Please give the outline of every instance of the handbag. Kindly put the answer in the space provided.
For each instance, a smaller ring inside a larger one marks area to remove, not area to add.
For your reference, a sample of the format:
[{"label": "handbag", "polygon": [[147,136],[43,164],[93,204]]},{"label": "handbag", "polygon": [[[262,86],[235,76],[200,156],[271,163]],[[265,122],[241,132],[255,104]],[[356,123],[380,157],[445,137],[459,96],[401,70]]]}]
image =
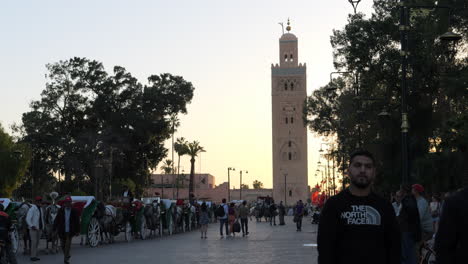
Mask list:
[{"label": "handbag", "polygon": [[293,222],[295,223],[299,221],[299,216],[298,215],[294,215]]},{"label": "handbag", "polygon": [[233,232],[240,232],[241,228],[240,223],[236,220],[233,225]]}]

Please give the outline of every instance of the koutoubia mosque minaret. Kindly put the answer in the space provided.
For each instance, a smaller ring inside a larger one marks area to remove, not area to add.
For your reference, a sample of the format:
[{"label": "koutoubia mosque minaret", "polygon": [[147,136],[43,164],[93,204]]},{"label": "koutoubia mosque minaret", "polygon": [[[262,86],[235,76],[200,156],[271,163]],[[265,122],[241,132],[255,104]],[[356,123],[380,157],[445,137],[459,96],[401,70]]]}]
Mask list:
[{"label": "koutoubia mosque minaret", "polygon": [[273,193],[273,197],[276,203],[282,201],[288,205],[293,205],[300,199],[305,202],[308,197],[307,154],[307,128],[304,124],[302,117],[302,112],[305,100],[307,96],[306,87],[306,64],[299,63],[298,50],[298,39],[294,34],[290,33],[291,29],[289,19],[286,27],[287,33],[284,33],[279,40],[279,64],[272,65],[271,69],[272,75],[272,123]]}]

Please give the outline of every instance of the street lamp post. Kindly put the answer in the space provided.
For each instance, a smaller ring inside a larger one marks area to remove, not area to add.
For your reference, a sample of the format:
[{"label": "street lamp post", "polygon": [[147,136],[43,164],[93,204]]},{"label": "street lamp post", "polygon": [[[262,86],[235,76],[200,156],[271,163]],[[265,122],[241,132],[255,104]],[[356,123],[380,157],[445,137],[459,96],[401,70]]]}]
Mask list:
[{"label": "street lamp post", "polygon": [[[242,200],[242,175],[243,171],[241,169],[240,171],[240,187],[239,192],[240,190],[240,197],[239,195],[240,199],[238,200]],[[248,171],[244,170],[245,173],[248,173]]]},{"label": "street lamp post", "polygon": [[[401,73],[401,126],[402,174],[402,185],[409,183],[409,169],[408,146],[408,133],[409,129],[408,112],[408,106],[407,97],[408,93],[407,80],[408,58],[409,53],[408,44],[408,32],[410,28],[409,21],[409,13],[411,9],[449,9],[449,28],[450,26],[450,7],[446,6],[437,6],[421,5],[411,6],[407,5],[407,0],[400,0],[400,23],[399,27],[400,33],[400,46],[401,64],[402,68]],[[455,42],[461,39],[461,36],[455,33],[449,31],[439,37],[440,40],[445,41]]]},{"label": "street lamp post", "polygon": [[230,173],[231,169],[233,171],[235,171],[235,168],[229,167],[228,168],[228,202],[230,202]]}]

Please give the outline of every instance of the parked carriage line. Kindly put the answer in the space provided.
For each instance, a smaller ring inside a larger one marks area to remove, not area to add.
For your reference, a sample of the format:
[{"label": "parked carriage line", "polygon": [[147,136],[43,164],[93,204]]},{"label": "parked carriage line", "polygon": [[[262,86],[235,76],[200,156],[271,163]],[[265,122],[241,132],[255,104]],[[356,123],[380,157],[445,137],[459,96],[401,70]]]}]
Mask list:
[{"label": "parked carriage line", "polygon": [[[72,206],[78,210],[80,217],[80,244],[95,247],[105,242],[110,243],[115,242],[115,237],[124,232],[124,240],[129,242],[135,239],[146,239],[186,232],[198,227],[195,207],[183,202],[155,197],[148,197],[130,202],[111,202],[106,204],[96,200],[94,196],[72,196]],[[25,217],[32,204],[25,202],[12,201],[8,198],[0,198],[0,202],[5,206],[5,212],[9,214],[13,223],[13,227],[10,236],[14,253],[18,254],[21,243],[25,252],[30,251],[30,245]],[[45,224],[43,237],[46,241],[46,252],[53,253],[58,253],[58,238],[56,230],[53,230],[53,224],[59,208],[64,204],[62,199],[55,200],[56,195],[51,195],[52,199],[50,204],[42,206],[43,220]],[[212,202],[206,202],[210,208]]]}]

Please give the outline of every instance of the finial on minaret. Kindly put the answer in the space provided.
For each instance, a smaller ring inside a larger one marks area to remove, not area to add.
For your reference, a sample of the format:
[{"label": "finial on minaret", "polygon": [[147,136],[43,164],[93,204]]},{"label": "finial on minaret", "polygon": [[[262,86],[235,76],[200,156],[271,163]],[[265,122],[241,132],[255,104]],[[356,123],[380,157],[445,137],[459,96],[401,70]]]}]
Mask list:
[{"label": "finial on minaret", "polygon": [[288,32],[288,34],[291,29],[290,23],[290,19],[288,18],[287,26],[286,29]]}]

